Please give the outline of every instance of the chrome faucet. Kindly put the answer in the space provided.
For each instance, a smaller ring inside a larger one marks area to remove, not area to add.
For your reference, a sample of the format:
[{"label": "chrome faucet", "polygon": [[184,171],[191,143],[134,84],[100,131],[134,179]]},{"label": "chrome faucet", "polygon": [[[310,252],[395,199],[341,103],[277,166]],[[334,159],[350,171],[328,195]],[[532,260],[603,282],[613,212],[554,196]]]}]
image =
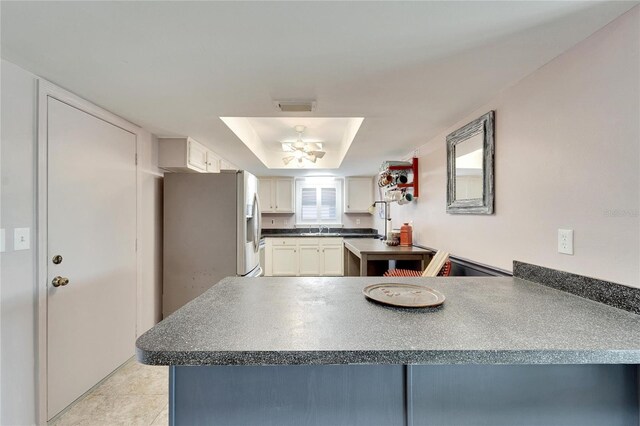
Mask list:
[{"label": "chrome faucet", "polygon": [[327,233],[329,232],[329,227],[327,225],[321,224],[319,226],[319,232],[317,233],[321,234],[323,228],[326,229]]},{"label": "chrome faucet", "polygon": [[384,225],[385,227],[384,234],[381,240],[386,241],[387,239],[388,229],[391,225],[391,219],[390,215],[389,202],[385,201],[375,201],[371,206],[369,212],[373,213],[376,205],[379,204],[384,204]]}]

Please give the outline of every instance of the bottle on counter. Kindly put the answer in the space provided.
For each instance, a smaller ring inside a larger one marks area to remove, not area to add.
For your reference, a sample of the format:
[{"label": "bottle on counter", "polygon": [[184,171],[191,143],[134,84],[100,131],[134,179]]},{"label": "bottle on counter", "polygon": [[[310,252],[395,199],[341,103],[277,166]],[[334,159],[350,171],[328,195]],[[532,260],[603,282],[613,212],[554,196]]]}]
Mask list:
[{"label": "bottle on counter", "polygon": [[412,226],[408,223],[404,223],[401,228],[400,242],[400,246],[412,246]]}]

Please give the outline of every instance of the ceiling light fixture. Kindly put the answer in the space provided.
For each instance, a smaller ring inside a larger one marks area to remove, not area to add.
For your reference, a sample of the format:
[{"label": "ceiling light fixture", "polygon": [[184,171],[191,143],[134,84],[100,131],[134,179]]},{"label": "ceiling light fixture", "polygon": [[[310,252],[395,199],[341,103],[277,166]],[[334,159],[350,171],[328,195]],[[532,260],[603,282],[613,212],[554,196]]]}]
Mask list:
[{"label": "ceiling light fixture", "polygon": [[285,165],[288,165],[291,161],[295,159],[299,167],[304,167],[304,160],[314,163],[319,159],[324,157],[325,153],[322,149],[323,148],[321,143],[311,142],[304,142],[302,135],[306,129],[306,126],[302,125],[295,125],[294,129],[298,135],[296,142],[281,142],[283,152],[291,153],[292,154],[282,158]]}]

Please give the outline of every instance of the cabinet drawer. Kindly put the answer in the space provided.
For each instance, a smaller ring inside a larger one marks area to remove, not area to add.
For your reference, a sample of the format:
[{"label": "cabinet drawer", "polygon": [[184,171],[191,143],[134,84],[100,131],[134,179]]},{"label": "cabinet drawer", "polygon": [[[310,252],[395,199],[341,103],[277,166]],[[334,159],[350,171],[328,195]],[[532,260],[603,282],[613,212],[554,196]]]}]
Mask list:
[{"label": "cabinet drawer", "polygon": [[268,238],[269,241],[273,247],[282,246],[296,246],[298,243],[296,238]]},{"label": "cabinet drawer", "polygon": [[320,238],[320,244],[323,246],[342,246],[343,242],[343,238],[335,238],[328,237],[324,238]]},{"label": "cabinet drawer", "polygon": [[299,246],[318,246],[320,243],[319,238],[299,237],[301,238],[297,238]]}]

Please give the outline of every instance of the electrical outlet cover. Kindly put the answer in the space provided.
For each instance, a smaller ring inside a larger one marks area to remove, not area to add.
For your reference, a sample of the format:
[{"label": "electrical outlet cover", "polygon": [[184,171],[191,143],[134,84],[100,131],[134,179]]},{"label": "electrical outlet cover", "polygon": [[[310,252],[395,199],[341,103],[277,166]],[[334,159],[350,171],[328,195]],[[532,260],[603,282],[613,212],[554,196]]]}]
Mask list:
[{"label": "electrical outlet cover", "polygon": [[24,250],[28,250],[30,247],[30,228],[14,228],[14,251]]},{"label": "electrical outlet cover", "polygon": [[573,242],[573,230],[563,229],[558,229],[558,252],[563,254],[574,255]]}]

